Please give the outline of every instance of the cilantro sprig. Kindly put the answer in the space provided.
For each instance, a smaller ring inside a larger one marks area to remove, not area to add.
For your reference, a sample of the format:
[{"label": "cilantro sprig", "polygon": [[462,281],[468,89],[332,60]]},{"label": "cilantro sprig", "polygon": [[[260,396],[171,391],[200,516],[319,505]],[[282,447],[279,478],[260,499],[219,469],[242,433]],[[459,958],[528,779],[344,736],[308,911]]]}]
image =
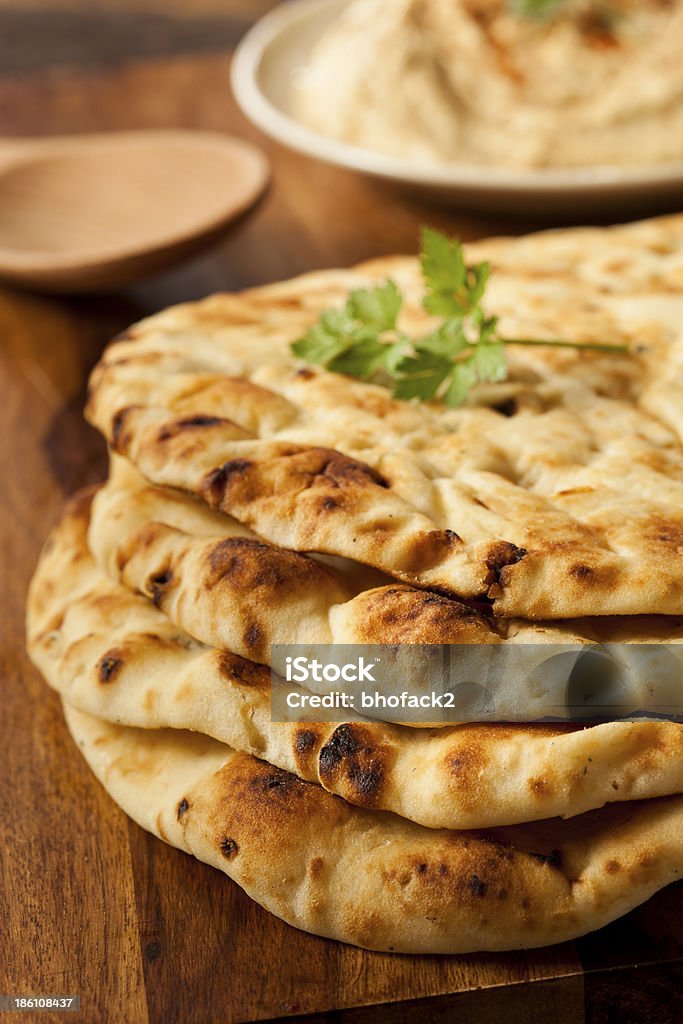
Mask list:
[{"label": "cilantro sprig", "polygon": [[398,319],[404,299],[396,283],[390,279],[373,288],[352,290],[342,310],[326,310],[315,325],[291,345],[294,355],[310,363],[321,364],[331,371],[389,384],[396,398],[427,400],[438,398],[453,407],[461,406],[476,383],[504,381],[508,375],[505,347],[511,345],[560,347],[613,353],[627,353],[627,347],[601,343],[502,337],[498,331],[499,317],[485,313],[481,305],[490,274],[488,261],[467,266],[461,242],[432,229],[424,228],[421,235],[420,265],[425,287],[423,305],[426,311],[443,320],[432,331],[417,338],[410,337],[398,328]]}]

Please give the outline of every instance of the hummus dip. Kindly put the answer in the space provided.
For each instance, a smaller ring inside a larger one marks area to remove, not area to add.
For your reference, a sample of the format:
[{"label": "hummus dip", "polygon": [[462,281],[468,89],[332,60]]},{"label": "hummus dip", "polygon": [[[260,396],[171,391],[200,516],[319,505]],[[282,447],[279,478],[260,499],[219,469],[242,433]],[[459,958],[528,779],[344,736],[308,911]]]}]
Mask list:
[{"label": "hummus dip", "polygon": [[654,164],[683,159],[683,0],[559,0],[544,17],[521,14],[507,0],[353,0],[319,43],[294,90],[294,106],[303,123],[326,135],[415,162],[451,162],[525,167]]}]

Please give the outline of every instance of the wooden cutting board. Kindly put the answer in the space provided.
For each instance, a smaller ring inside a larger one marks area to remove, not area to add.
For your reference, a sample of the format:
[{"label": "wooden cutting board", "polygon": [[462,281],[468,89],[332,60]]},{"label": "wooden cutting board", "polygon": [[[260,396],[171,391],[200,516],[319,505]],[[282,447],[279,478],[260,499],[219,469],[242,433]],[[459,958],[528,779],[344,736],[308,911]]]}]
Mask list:
[{"label": "wooden cutting board", "polygon": [[[0,708],[5,804],[0,842],[3,910],[0,932],[0,995],[81,995],[81,1020],[91,1023],[234,1022],[291,1018],[337,1022],[440,1021],[665,1024],[683,1019],[681,928],[683,885],[673,886],[621,921],[579,942],[532,952],[436,958],[371,954],[297,932],[262,911],[225,877],[144,833],[122,815],[86,770],[63,725],[58,703],[28,663],[23,650],[23,608],[26,586],[41,544],[66,494],[105,475],[105,448],[81,417],[87,375],[109,337],[135,319],[173,302],[389,252],[415,250],[418,226],[425,221],[465,237],[528,227],[446,216],[270,146],[275,185],[253,216],[208,255],[118,296],[57,301],[0,289],[0,480],[2,484],[2,581],[0,619],[3,696]],[[180,4],[157,3],[104,2],[101,13],[84,13],[78,3],[44,0],[50,15],[33,15],[31,48],[11,44],[29,23],[24,3],[0,0],[0,134],[85,131],[93,128],[204,127],[256,137],[235,111],[227,92],[227,54],[246,21],[269,4],[204,0],[194,3],[192,23],[183,23]],[[58,1015],[23,1013],[17,1021],[50,1020]],[[81,48],[72,46],[76,18]]]}]

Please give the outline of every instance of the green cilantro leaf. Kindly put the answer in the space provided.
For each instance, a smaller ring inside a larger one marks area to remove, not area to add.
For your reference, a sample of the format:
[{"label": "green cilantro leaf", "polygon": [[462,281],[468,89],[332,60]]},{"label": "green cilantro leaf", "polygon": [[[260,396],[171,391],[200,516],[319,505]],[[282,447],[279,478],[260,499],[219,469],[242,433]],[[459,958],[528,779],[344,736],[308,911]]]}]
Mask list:
[{"label": "green cilantro leaf", "polygon": [[477,374],[471,363],[471,360],[466,360],[455,365],[450,376],[449,384],[444,397],[445,403],[452,407],[457,407],[463,404],[472,388],[476,384],[477,378]]},{"label": "green cilantro leaf", "polygon": [[425,350],[419,350],[413,355],[408,355],[401,359],[397,366],[397,379],[395,383],[393,392],[396,397],[404,399],[417,398],[428,400],[435,397],[440,387],[452,371],[454,364],[450,358]]},{"label": "green cilantro leaf", "polygon": [[476,384],[483,381],[498,382],[507,378],[506,345],[544,346],[593,350],[612,354],[627,352],[627,348],[598,342],[505,338],[499,335],[499,317],[484,312],[481,304],[490,274],[490,265],[484,262],[468,267],[460,242],[426,227],[422,230],[420,262],[425,286],[424,308],[429,312],[442,317],[442,322],[429,333],[417,338],[411,338],[402,333],[397,324],[403,297],[395,282],[389,280],[375,287],[350,292],[343,310],[326,310],[315,325],[290,346],[294,354],[307,362],[320,364],[335,372],[392,384],[395,397],[405,400],[439,399],[454,407],[462,404]]},{"label": "green cilantro leaf", "polygon": [[347,301],[346,310],[349,316],[361,322],[366,326],[380,332],[387,331],[395,329],[397,319],[402,303],[402,296],[396,284],[391,280],[387,280],[384,285],[370,289],[358,289],[351,292]]},{"label": "green cilantro leaf", "polygon": [[507,366],[503,341],[497,340],[476,345],[469,361],[479,381],[488,381],[495,382],[505,380],[507,376]]},{"label": "green cilantro leaf", "polygon": [[303,337],[293,343],[291,347],[294,354],[305,361],[316,364],[327,365],[335,358],[355,344],[356,327],[343,311],[330,310],[323,313],[318,323],[311,327]]},{"label": "green cilantro leaf", "polygon": [[477,306],[483,294],[490,272],[489,263],[483,263],[470,267],[466,266],[462,246],[459,242],[429,228],[423,228],[422,233],[421,268],[426,288],[426,293],[423,303],[425,309],[435,315],[460,317],[471,313]]},{"label": "green cilantro leaf", "polygon": [[462,309],[454,300],[454,295],[462,290],[466,279],[466,269],[462,247],[458,242],[432,229],[424,227],[421,233],[421,244],[420,265],[427,292],[424,301],[425,308],[436,315],[448,316],[452,313],[461,313]]},{"label": "green cilantro leaf", "polygon": [[454,319],[447,320],[431,333],[415,340],[412,344],[416,350],[424,350],[440,355],[451,357],[464,350],[468,344],[462,321]]},{"label": "green cilantro leaf", "polygon": [[396,375],[398,371],[398,367],[403,358],[412,350],[412,345],[409,338],[400,337],[399,340],[391,344],[385,344],[385,354],[382,367],[386,374],[393,379]]},{"label": "green cilantro leaf", "polygon": [[487,261],[474,265],[468,270],[470,284],[469,291],[469,299],[472,307],[477,306],[482,298],[490,276],[490,265]]},{"label": "green cilantro leaf", "polygon": [[342,352],[327,363],[328,368],[334,372],[341,373],[360,378],[367,378],[372,376],[383,364],[386,357],[387,345],[376,339],[371,334],[366,337],[361,338],[353,345]]}]

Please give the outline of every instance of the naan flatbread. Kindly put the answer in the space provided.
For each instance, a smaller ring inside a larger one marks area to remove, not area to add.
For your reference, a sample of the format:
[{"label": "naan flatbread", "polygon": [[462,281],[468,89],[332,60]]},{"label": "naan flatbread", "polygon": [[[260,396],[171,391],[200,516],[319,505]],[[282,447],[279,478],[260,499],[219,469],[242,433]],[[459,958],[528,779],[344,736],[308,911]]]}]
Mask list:
[{"label": "naan flatbread", "polygon": [[382,259],[350,271],[320,272],[278,285],[173,308],[140,323],[109,348],[92,377],[88,415],[116,451],[131,459],[151,482],[181,488],[253,529],[266,541],[302,552],[319,551],[370,565],[406,583],[490,602],[497,614],[542,619],[592,615],[683,614],[683,448],[683,215],[614,229],[566,231],[472,245],[468,257],[494,262],[487,308],[500,314],[503,335],[629,343],[631,356],[544,349],[511,349],[509,382],[480,388],[463,409],[393,401],[387,390],[297,363],[288,347],[328,306],[340,303],[351,289],[393,275],[410,297],[403,325],[415,333],[426,329],[415,260]]},{"label": "naan flatbread", "polygon": [[663,616],[613,617],[540,622],[494,618],[447,596],[396,583],[350,560],[325,556],[305,556],[261,542],[256,535],[234,519],[208,510],[204,504],[179,491],[149,484],[129,462],[114,455],[108,480],[94,498],[87,543],[100,567],[111,578],[148,597],[179,627],[201,642],[271,665],[271,644],[538,644],[683,643],[683,619]]},{"label": "naan flatbread", "polygon": [[271,765],[198,734],[126,728],[78,712],[65,705],[66,720],[77,744],[98,779],[124,811],[146,830],[226,873],[271,913],[304,930],[371,949],[410,953],[451,953],[536,947],[571,939],[615,920],[680,875],[683,861],[683,797],[614,805],[567,821],[555,820],[476,833],[429,830],[391,814],[359,809]]},{"label": "naan flatbread", "polygon": [[[507,623],[495,622],[460,602],[396,582],[347,559],[305,556],[264,542],[235,519],[210,511],[200,502],[176,490],[150,485],[126,460],[113,457],[108,481],[94,499],[88,545],[107,576],[150,598],[174,622],[198,640],[271,665],[271,645],[302,643],[501,643]],[[571,628],[540,627],[536,630],[539,642],[548,637],[572,639]]]},{"label": "naan flatbread", "polygon": [[587,728],[559,725],[516,726],[474,725],[418,730],[366,720],[338,723],[275,723],[271,719],[269,670],[235,655],[199,644],[177,628],[151,602],[106,579],[94,563],[86,544],[91,491],[73,500],[47,544],[30,589],[27,628],[29,653],[49,683],[74,707],[112,722],[145,729],[171,728],[198,731],[318,784],[358,806],[390,810],[430,827],[477,828],[559,816],[574,816],[609,803],[683,792],[683,725],[667,722],[611,722]]}]

